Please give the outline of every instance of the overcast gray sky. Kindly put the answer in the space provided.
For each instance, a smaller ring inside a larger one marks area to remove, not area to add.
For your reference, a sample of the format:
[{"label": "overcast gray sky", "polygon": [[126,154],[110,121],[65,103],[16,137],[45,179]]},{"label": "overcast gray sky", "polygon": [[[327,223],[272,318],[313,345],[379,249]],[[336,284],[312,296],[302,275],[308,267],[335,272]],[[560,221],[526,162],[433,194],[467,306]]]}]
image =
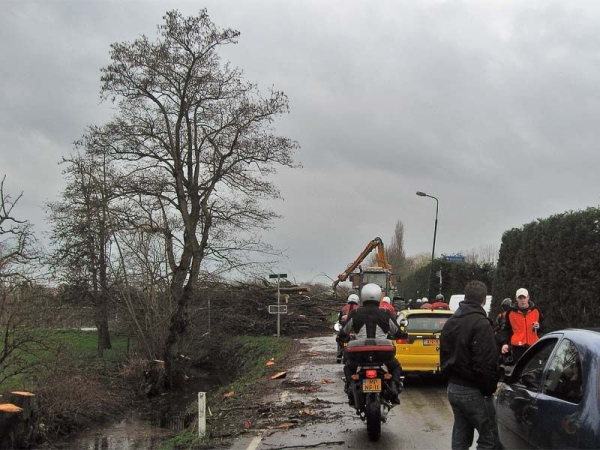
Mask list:
[{"label": "overcast gray sky", "polygon": [[329,282],[321,273],[334,277],[377,235],[389,243],[397,220],[404,221],[406,254],[431,253],[436,201],[414,195],[419,189],[440,199],[436,255],[499,244],[503,231],[549,215],[600,205],[598,139],[600,135],[600,1],[399,1],[254,0],[168,1],[0,0],[0,175],[6,174],[5,188],[13,195],[24,192],[16,215],[33,223],[39,235],[47,229],[43,205],[58,198],[63,185],[59,160],[70,153],[88,125],[102,125],[111,115],[110,105],[99,102],[100,69],[109,63],[109,45],[146,35],[153,38],[166,10],[177,9],[188,16],[205,7],[216,25],[240,30],[239,45],[222,50],[222,58],[243,69],[247,78],[266,91],[271,85],[289,96],[291,113],[275,124],[278,131],[301,144],[297,157],[304,169],[280,171],[275,180],[285,200],[274,204],[273,209],[284,216],[263,238],[287,254],[275,269],[301,281]]}]

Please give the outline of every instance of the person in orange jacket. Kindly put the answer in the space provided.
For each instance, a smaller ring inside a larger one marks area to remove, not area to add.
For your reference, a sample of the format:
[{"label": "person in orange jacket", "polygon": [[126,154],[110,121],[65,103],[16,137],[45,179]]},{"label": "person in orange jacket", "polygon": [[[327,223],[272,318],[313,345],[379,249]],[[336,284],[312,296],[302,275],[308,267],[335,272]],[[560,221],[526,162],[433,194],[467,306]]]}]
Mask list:
[{"label": "person in orange jacket", "polygon": [[529,292],[525,288],[521,288],[516,291],[516,302],[506,314],[504,324],[504,328],[501,332],[502,354],[508,354],[512,347],[513,359],[515,364],[526,350],[539,339],[538,333],[541,331],[541,323],[543,319],[540,311],[530,299]]}]

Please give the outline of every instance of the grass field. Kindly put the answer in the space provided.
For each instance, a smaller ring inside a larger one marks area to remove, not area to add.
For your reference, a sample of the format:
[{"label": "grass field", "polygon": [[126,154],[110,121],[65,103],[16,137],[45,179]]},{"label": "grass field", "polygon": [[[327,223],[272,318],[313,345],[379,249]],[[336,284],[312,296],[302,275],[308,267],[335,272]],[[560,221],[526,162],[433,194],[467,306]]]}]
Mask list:
[{"label": "grass field", "polygon": [[[28,390],[33,388],[34,380],[40,375],[40,371],[47,371],[56,368],[64,369],[70,367],[75,369],[88,368],[98,369],[102,372],[109,370],[124,359],[127,349],[127,338],[123,336],[111,336],[112,349],[105,350],[103,359],[97,356],[97,333],[88,331],[40,329],[35,331],[35,338],[41,342],[37,345],[31,345],[26,350],[20,349],[14,350],[13,365],[22,362],[34,366],[32,375],[20,374],[4,381],[0,386],[0,393],[18,389]],[[4,348],[0,348],[1,353]]]}]

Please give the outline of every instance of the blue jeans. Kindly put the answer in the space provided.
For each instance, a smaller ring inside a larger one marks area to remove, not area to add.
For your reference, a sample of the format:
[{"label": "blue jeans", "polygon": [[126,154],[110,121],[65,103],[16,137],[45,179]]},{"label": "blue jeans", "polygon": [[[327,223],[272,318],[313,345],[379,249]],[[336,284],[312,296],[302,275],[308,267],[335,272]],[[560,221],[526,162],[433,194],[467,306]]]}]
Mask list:
[{"label": "blue jeans", "polygon": [[466,450],[470,448],[473,442],[474,434],[474,430],[477,429],[479,436],[477,443],[477,449],[501,449],[502,447],[499,441],[495,409],[492,396],[484,397],[478,388],[462,386],[449,382],[447,391],[449,402],[452,408],[454,416],[454,423],[452,433],[452,441],[451,445],[453,450]]}]

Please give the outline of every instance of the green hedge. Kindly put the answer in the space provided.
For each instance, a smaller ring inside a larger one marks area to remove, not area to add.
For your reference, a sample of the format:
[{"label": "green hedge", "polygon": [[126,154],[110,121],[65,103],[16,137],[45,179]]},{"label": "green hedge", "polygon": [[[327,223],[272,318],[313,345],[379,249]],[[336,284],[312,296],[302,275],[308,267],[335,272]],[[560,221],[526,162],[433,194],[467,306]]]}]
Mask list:
[{"label": "green hedge", "polygon": [[401,282],[400,293],[406,300],[411,299],[421,298],[425,296],[430,300],[434,299],[435,295],[439,293],[439,278],[434,274],[441,269],[442,273],[442,293],[448,302],[451,295],[464,293],[464,288],[469,281],[474,280],[483,281],[491,292],[491,288],[495,270],[493,264],[483,264],[481,265],[473,263],[449,262],[441,258],[436,258],[433,265],[434,269],[431,273],[429,293],[427,290],[431,264],[421,268]]},{"label": "green hedge", "polygon": [[562,213],[506,231],[503,235],[493,287],[493,305],[492,314],[498,313],[501,300],[507,297],[514,298],[516,290],[521,287],[527,288],[533,301],[539,308],[545,319],[546,331],[569,327],[600,327],[600,208],[592,207],[582,211]]}]

